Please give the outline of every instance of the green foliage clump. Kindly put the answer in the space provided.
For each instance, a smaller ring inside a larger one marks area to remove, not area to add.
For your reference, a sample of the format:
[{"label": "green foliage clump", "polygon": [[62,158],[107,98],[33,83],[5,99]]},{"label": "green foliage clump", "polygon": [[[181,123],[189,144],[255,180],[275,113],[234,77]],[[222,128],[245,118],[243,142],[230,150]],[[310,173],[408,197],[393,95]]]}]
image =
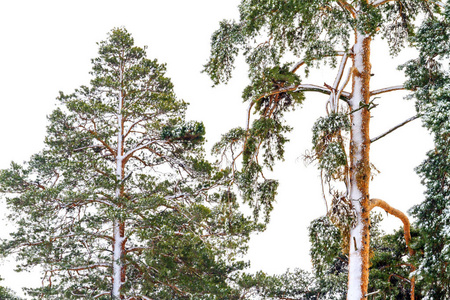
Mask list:
[{"label": "green foliage clump", "polygon": [[449,218],[450,214],[450,158],[449,138],[450,134],[450,93],[449,89],[450,79],[448,68],[444,66],[442,62],[449,58],[450,48],[450,18],[448,5],[442,18],[434,18],[423,23],[413,40],[419,51],[419,57],[406,63],[402,67],[409,78],[404,86],[414,91],[409,98],[416,98],[416,108],[425,126],[433,136],[434,142],[434,148],[427,153],[427,157],[416,169],[426,189],[424,201],[412,208],[411,213],[417,219],[415,223],[420,233],[420,242],[422,246],[416,267],[417,284],[422,287],[422,295],[430,299],[445,299],[450,297],[450,251],[448,246],[450,242]]},{"label": "green foliage clump", "polygon": [[318,167],[323,171],[327,181],[334,180],[344,180],[347,173],[347,158],[344,141],[342,134],[350,131],[350,121],[348,115],[343,113],[332,113],[324,117],[319,118],[315,123],[312,130],[313,134],[312,142],[313,144],[312,154],[310,159],[318,161]]}]

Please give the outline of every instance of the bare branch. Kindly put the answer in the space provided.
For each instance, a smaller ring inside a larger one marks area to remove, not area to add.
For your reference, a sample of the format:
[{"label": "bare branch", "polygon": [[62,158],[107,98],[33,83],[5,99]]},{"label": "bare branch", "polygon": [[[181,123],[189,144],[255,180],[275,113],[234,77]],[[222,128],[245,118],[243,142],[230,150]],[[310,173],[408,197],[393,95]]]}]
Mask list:
[{"label": "bare branch", "polygon": [[377,0],[371,3],[373,5],[371,6],[377,7],[388,2],[394,1],[398,1],[396,0]]},{"label": "bare branch", "polygon": [[[321,93],[329,95],[331,94],[331,91],[325,87],[309,84],[302,84],[295,87],[298,87],[293,91],[297,92],[302,91],[312,91]],[[350,93],[342,91],[340,98],[341,99],[345,101],[349,101],[350,95]]]},{"label": "bare branch", "polygon": [[128,151],[128,152],[124,154],[124,161],[127,161],[133,153],[134,153],[139,150],[146,148],[155,142],[156,141],[151,141],[149,142],[144,144],[133,149]]},{"label": "bare branch", "polygon": [[341,86],[338,91],[336,99],[340,99],[344,89],[346,87],[350,80],[352,74],[355,69],[354,67],[351,67],[349,70],[348,74],[346,78],[346,80]]},{"label": "bare branch", "polygon": [[[295,73],[300,67],[306,63],[306,61],[305,60],[301,60],[301,61],[294,65],[292,69],[291,68],[291,73]],[[336,54],[332,56],[341,56],[342,56],[347,52],[343,51],[336,51]],[[331,56],[331,55],[327,56],[324,57],[327,57]]]},{"label": "bare branch", "polygon": [[129,134],[133,128],[141,122],[147,119],[145,118],[141,118],[143,119],[140,119],[132,124],[131,126],[130,124],[130,128],[129,128],[124,136],[125,139]]},{"label": "bare branch", "polygon": [[372,143],[382,138],[392,132],[399,128],[416,119],[420,117],[420,115],[416,115],[408,119],[392,128],[386,132],[370,140],[371,144]]},{"label": "bare branch", "polygon": [[337,75],[333,84],[333,88],[336,89],[337,89],[342,77],[345,67],[346,64],[348,59],[348,55],[349,54],[345,53],[344,54],[341,61]]},{"label": "bare branch", "polygon": [[93,297],[95,299],[96,299],[102,296],[109,295],[112,293],[110,292],[103,291]]},{"label": "bare branch", "polygon": [[402,85],[397,85],[399,86],[394,86],[381,89],[375,90],[370,92],[370,96],[372,96],[376,95],[393,91],[404,90],[405,90],[404,86]]},{"label": "bare branch", "polygon": [[383,209],[388,213],[398,218],[403,222],[404,232],[405,241],[409,251],[409,254],[412,256],[415,252],[410,246],[411,237],[410,232],[410,223],[409,219],[404,213],[399,210],[392,207],[386,202],[380,199],[375,198],[370,200],[370,202],[369,211],[370,211],[375,207],[379,207]]}]

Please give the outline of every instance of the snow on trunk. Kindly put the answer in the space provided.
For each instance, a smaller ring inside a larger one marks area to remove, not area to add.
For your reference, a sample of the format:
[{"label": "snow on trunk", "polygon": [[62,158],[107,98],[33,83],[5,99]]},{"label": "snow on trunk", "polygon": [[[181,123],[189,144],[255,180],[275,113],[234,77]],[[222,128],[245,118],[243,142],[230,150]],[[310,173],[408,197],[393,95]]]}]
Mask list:
[{"label": "snow on trunk", "polygon": [[[121,220],[115,219],[113,222],[113,235],[114,239],[113,246],[113,285],[111,295],[113,299],[120,299],[120,291],[125,278],[125,271],[123,261],[125,244],[124,231],[125,224]],[[117,117],[118,121],[117,151],[116,156],[116,178],[120,183],[124,178],[124,171],[123,158],[124,148],[123,133],[124,133],[122,112],[123,104],[123,100],[122,89],[119,92],[119,104]],[[118,200],[123,194],[123,186],[119,185],[116,189],[115,195]],[[122,70],[120,67],[120,80],[122,83],[123,77]]]},{"label": "snow on trunk", "polygon": [[348,293],[347,300],[354,300],[364,299],[367,292],[368,283],[369,251],[369,227],[370,223],[369,212],[369,186],[370,174],[369,151],[370,144],[369,129],[370,113],[368,109],[370,94],[369,88],[371,67],[370,62],[370,44],[371,38],[359,32],[356,32],[356,41],[353,50],[353,62],[355,69],[353,75],[352,97],[350,101],[350,105],[353,112],[351,116],[352,129],[351,130],[350,153],[350,198],[357,216],[356,226],[350,230]]}]

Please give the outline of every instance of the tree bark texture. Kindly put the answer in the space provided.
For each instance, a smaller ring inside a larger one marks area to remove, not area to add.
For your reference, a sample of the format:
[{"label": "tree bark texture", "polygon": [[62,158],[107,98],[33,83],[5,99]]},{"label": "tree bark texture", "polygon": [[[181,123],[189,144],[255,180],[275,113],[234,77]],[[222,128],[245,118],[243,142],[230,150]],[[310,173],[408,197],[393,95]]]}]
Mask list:
[{"label": "tree bark texture", "polygon": [[370,49],[371,37],[360,32],[356,32],[355,37],[355,44],[353,48],[353,76],[352,93],[350,101],[351,112],[350,164],[350,199],[357,216],[356,225],[350,231],[349,263],[348,300],[353,300],[366,299],[369,275],[369,256],[370,238],[369,234],[370,218],[369,182],[371,177],[371,172],[369,156],[370,144],[369,130],[370,114],[369,106],[370,104],[370,75],[371,71],[370,56]]}]

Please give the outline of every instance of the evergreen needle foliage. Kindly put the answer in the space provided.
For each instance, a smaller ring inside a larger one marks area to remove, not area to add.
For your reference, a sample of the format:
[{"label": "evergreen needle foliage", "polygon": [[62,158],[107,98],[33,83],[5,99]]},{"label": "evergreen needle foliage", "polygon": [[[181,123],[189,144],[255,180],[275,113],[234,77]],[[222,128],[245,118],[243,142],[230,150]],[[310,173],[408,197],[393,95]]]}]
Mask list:
[{"label": "evergreen needle foliage", "polygon": [[135,46],[132,36],[123,28],[116,28],[109,33],[107,39],[99,43],[99,56],[93,60],[92,79],[89,86],[82,86],[71,94],[59,93],[59,107],[50,115],[44,149],[24,164],[12,163],[10,168],[0,172],[0,189],[6,199],[10,211],[9,218],[17,226],[10,239],[1,242],[1,253],[6,255],[15,253],[20,264],[16,267],[19,271],[38,266],[43,270],[43,287],[36,289],[27,289],[29,296],[42,299],[233,299],[234,291],[229,285],[232,273],[246,266],[237,256],[245,251],[249,233],[254,229],[254,224],[240,213],[234,195],[227,190],[228,173],[217,169],[203,158],[203,145],[205,129],[202,123],[185,120],[186,102],[176,98],[171,81],[165,76],[166,66],[147,58],[145,49]]},{"label": "evergreen needle foliage", "polygon": [[[242,53],[249,68],[250,85],[244,90],[243,99],[249,103],[248,127],[235,129],[225,135],[215,148],[215,152],[223,157],[229,157],[235,180],[245,200],[255,208],[255,217],[259,217],[259,211],[264,207],[266,223],[273,206],[277,185],[275,180],[266,178],[265,171],[272,169],[277,160],[284,160],[284,151],[288,133],[292,128],[285,122],[284,114],[299,107],[305,99],[304,92],[317,92],[329,95],[326,105],[326,116],[318,119],[313,128],[313,148],[307,159],[317,162],[322,178],[322,192],[326,203],[330,202],[327,221],[321,220],[311,226],[325,231],[316,234],[313,256],[320,245],[334,247],[327,262],[315,261],[327,267],[316,267],[316,287],[303,288],[304,294],[268,295],[261,286],[265,284],[271,285],[266,277],[256,274],[253,280],[264,282],[252,286],[265,297],[283,299],[342,299],[346,292],[348,299],[365,299],[369,290],[376,299],[384,297],[402,299],[425,296],[434,299],[448,298],[449,250],[448,209],[448,139],[449,135],[448,74],[440,68],[440,60],[448,58],[449,49],[448,10],[442,14],[440,1],[410,0],[287,0],[283,1],[263,0],[242,0],[239,6],[239,20],[224,20],[213,34],[211,41],[211,56],[204,69],[215,84],[225,83],[231,78],[237,54]],[[404,67],[409,79],[404,88],[414,91],[418,112],[436,139],[436,149],[428,154],[428,159],[417,169],[427,187],[427,200],[412,211],[421,221],[417,225],[420,237],[426,239],[423,260],[419,269],[415,271],[417,260],[414,249],[417,238],[411,241],[409,221],[405,215],[382,200],[371,198],[369,187],[373,174],[377,172],[370,160],[370,134],[371,110],[375,108],[373,96],[400,88],[391,87],[378,91],[371,91],[371,44],[378,37],[387,41],[391,55],[396,55],[406,44],[417,46],[422,54],[418,59],[407,63]],[[394,245],[395,239],[391,236],[370,241],[371,221],[370,211],[378,206],[404,221],[406,245],[399,242],[399,250]],[[329,62],[334,68],[340,55],[342,59],[333,84],[316,85],[306,84],[297,71],[304,65],[306,78],[310,69]],[[343,264],[334,268],[344,270],[348,261],[348,292],[343,285],[342,273],[326,272],[339,257]],[[424,25],[416,32],[417,17],[424,18]],[[328,291],[321,290],[314,295],[308,293],[318,287],[328,287]],[[371,270],[371,258],[380,268]],[[237,159],[242,159],[242,168],[236,168]],[[343,240],[326,243],[332,237]],[[388,252],[392,257],[391,264],[387,262]],[[369,272],[374,274],[373,282],[369,278]],[[335,250],[342,247],[344,253]]]}]

